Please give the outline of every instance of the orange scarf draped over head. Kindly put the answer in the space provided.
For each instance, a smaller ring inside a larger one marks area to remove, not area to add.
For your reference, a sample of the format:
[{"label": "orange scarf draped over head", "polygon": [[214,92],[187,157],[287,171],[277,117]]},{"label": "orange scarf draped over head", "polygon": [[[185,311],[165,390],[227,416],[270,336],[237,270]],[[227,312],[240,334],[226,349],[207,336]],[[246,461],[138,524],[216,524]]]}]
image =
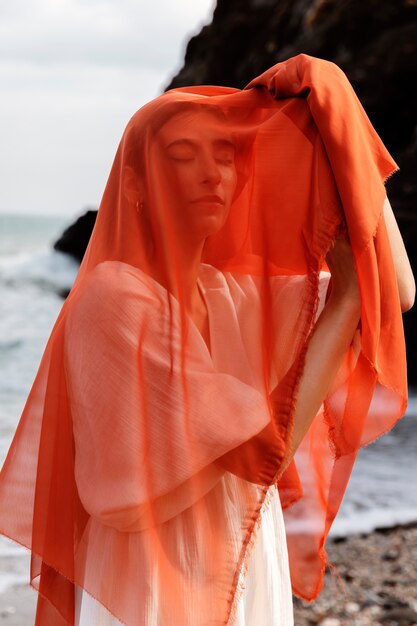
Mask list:
[{"label": "orange scarf draped over head", "polygon": [[[79,585],[126,625],[145,624],[148,602],[157,602],[160,624],[219,626],[233,623],[252,547],[273,489],[278,489],[284,511],[293,593],[311,601],[321,592],[326,561],[325,540],[339,508],[359,449],[389,430],[405,412],[407,397],[405,347],[397,282],[383,214],[384,182],[397,168],[371,124],[344,73],[331,63],[302,54],[270,68],[241,90],[211,85],[172,89],[140,108],[128,122],[115,156],[89,245],[72,289],[53,328],[0,476],[0,532],[31,550],[31,585],[39,591],[36,626],[74,624],[74,585]],[[330,275],[324,257],[341,230],[349,232],[361,296],[361,321],[327,396],[286,471],[280,467],[291,440],[294,411],[311,331],[325,304]]]}]

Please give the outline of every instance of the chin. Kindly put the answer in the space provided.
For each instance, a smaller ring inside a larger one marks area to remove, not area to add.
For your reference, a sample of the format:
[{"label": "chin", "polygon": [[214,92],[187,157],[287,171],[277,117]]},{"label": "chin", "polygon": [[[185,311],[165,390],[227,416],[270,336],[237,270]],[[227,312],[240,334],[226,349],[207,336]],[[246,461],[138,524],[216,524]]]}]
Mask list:
[{"label": "chin", "polygon": [[206,238],[217,233],[223,226],[226,220],[224,215],[218,216],[213,215],[205,217],[205,219],[200,222],[198,230],[199,230],[201,234],[201,238]]}]

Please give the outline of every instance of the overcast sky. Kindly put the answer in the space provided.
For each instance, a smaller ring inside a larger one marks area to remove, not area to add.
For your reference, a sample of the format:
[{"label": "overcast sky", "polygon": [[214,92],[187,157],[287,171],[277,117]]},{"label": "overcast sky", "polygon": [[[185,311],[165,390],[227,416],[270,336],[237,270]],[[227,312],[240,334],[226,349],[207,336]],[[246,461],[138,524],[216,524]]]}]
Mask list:
[{"label": "overcast sky", "polygon": [[131,115],[144,103],[159,95],[182,64],[186,42],[205,24],[211,21],[215,0],[31,0],[0,0],[0,212],[78,215],[88,205],[95,206],[99,204],[122,132]]}]

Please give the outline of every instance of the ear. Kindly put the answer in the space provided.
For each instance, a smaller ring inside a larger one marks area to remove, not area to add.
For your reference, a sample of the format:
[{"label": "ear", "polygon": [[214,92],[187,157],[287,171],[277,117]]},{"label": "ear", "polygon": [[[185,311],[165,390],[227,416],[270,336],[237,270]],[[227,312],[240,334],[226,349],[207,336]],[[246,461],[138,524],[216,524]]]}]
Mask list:
[{"label": "ear", "polygon": [[144,186],[140,178],[135,171],[131,166],[125,166],[123,172],[122,183],[123,187],[122,190],[129,203],[129,204],[136,205],[137,202],[142,202],[144,197]]}]

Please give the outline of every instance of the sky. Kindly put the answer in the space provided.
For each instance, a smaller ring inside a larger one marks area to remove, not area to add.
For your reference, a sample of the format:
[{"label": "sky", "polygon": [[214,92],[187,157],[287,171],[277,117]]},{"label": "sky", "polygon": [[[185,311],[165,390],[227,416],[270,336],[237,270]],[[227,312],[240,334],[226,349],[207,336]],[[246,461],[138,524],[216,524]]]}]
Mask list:
[{"label": "sky", "polygon": [[80,215],[86,207],[98,207],[118,144],[128,120],[139,107],[160,94],[182,65],[186,44],[190,37],[211,21],[216,0],[47,0],[0,0],[0,213],[26,213],[63,216]]}]

